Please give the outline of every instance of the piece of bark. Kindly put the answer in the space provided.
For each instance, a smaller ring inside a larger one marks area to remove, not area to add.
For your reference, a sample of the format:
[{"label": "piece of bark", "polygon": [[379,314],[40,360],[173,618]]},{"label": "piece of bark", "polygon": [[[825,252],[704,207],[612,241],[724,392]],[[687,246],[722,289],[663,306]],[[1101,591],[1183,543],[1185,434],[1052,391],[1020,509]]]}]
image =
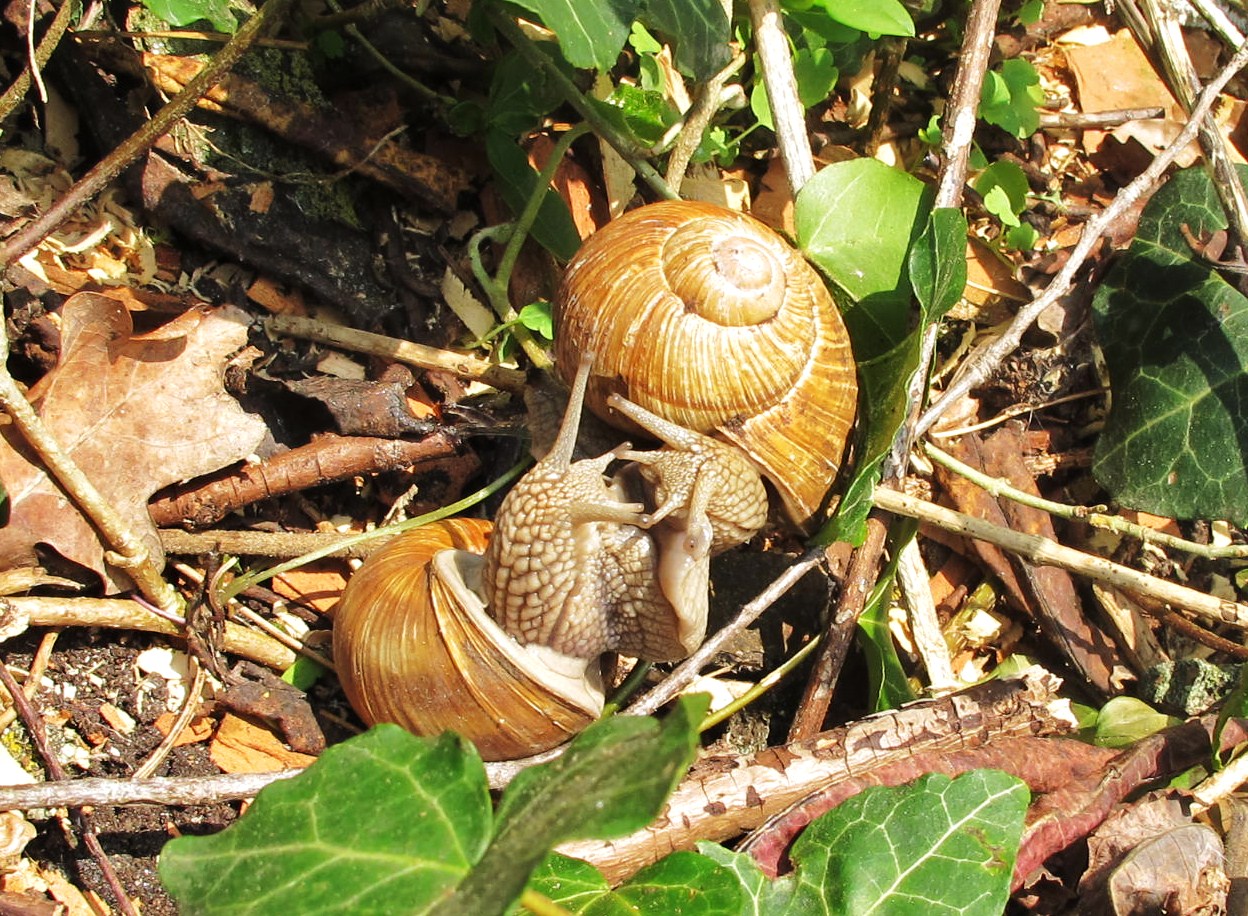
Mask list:
[{"label": "piece of bark", "polygon": [[339,434],[349,436],[375,436],[385,438],[397,438],[404,435],[428,435],[436,430],[438,424],[427,419],[416,419],[407,407],[407,385],[399,382],[372,381],[319,376],[307,379],[284,381],[283,385],[293,393],[321,402],[330,413]]},{"label": "piece of bark", "polygon": [[924,701],[823,733],[813,738],[743,756],[716,756],[699,761],[677,789],[653,825],[612,841],[582,841],[561,846],[558,851],[592,862],[613,883],[675,850],[690,848],[699,840],[719,841],[747,832],[829,783],[858,778],[877,767],[907,761],[920,754],[940,754],[976,748],[1005,738],[1060,733],[1072,727],[1062,704],[1056,702],[1056,680],[1035,670],[1018,679],[990,681],[938,700]]},{"label": "piece of bark", "polygon": [[[1030,616],[1093,689],[1106,698],[1118,693],[1125,669],[1115,645],[1086,619],[1078,592],[1069,573],[1054,567],[1038,567],[982,541],[971,541],[971,547],[987,569],[1000,580],[1011,602]],[[1011,529],[1057,540],[1049,514],[1004,498],[996,499],[968,480],[937,466],[937,478],[960,511]],[[965,435],[948,445],[950,452],[963,462],[993,477],[1006,479],[1015,488],[1039,496],[1035,482],[1023,463],[1023,445],[1018,424],[1007,424],[984,441],[974,434]]]}]

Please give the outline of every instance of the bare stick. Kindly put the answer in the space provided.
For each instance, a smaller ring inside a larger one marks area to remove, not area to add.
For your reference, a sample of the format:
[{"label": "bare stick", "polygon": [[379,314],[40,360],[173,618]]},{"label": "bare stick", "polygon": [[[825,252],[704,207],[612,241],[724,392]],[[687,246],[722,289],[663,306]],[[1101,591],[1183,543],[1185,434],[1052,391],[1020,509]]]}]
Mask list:
[{"label": "bare stick", "polygon": [[200,777],[175,777],[140,779],[87,778],[53,781],[29,785],[0,787],[0,810],[21,810],[85,806],[144,804],[165,805],[203,805],[252,798],[265,786],[299,774],[303,770],[291,769],[261,773],[247,773]]},{"label": "bare stick", "polygon": [[330,324],[313,319],[296,316],[281,315],[265,318],[265,326],[270,332],[327,344],[355,352],[387,358],[420,368],[447,372],[463,378],[479,380],[496,388],[511,391],[523,390],[526,375],[521,371],[500,366],[476,356],[436,348],[408,341]]},{"label": "bare stick", "polygon": [[[0,622],[24,622],[26,626],[94,626],[121,629],[129,629],[180,637],[184,635],[180,625],[153,612],[136,602],[124,599],[10,597],[0,599]],[[296,654],[265,635],[227,620],[225,630],[225,650],[277,670],[283,670],[295,662]]]},{"label": "bare stick", "polygon": [[1140,175],[1118,193],[1108,207],[1088,222],[1069,258],[1041,295],[1021,309],[1002,334],[984,347],[963,366],[956,381],[919,419],[915,432],[916,437],[923,435],[955,402],[992,375],[1006,356],[1017,348],[1025,332],[1048,306],[1056,302],[1070,290],[1075,276],[1102,235],[1154,185],[1178,155],[1197,135],[1201,122],[1216,102],[1222,90],[1234,75],[1248,63],[1248,45],[1241,48],[1201,93],[1186,125],[1172,143],[1156,157]]},{"label": "bare stick", "polygon": [[791,194],[794,200],[800,190],[815,173],[813,157],[805,122],[805,113],[798,95],[787,36],[784,32],[779,0],[748,0],[756,50],[761,62],[768,101],[770,106],[778,145],[785,168]]},{"label": "bare stick", "polygon": [[656,711],[679,694],[698,677],[701,670],[721,650],[782,596],[821,560],[824,551],[817,549],[809,552],[787,569],[761,593],[745,605],[731,622],[706,640],[700,648],[686,659],[663,681],[623,710],[626,714],[647,715]]},{"label": "bare stick", "polygon": [[1188,611],[1212,622],[1225,623],[1248,629],[1248,605],[1216,597],[1065,546],[1047,538],[1019,532],[880,486],[872,497],[877,507],[933,524],[943,529],[988,542],[1023,557],[1036,565],[1058,567],[1087,578],[1146,596]]}]

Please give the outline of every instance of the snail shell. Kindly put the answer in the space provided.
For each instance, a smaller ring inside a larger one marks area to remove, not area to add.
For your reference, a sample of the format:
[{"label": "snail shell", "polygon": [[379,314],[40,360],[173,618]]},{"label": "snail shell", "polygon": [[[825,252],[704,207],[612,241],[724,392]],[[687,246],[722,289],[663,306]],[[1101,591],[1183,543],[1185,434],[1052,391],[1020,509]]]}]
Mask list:
[{"label": "snail shell", "polygon": [[636,428],[606,408],[607,398],[615,392],[681,427],[718,436],[737,445],[775,486],[793,520],[804,527],[812,522],[839,468],[857,407],[856,374],[848,336],[835,303],[818,274],[782,237],[752,217],[702,202],[670,201],[643,206],[610,223],[590,237],[569,266],[555,301],[556,362],[567,377],[584,351],[597,353],[586,402],[592,410],[610,423],[631,431]]},{"label": "snail shell", "polygon": [[351,578],[334,614],[334,659],[342,685],[353,708],[368,725],[391,721],[417,734],[436,734],[451,728],[474,742],[485,760],[511,759],[553,748],[579,732],[602,712],[603,692],[597,661],[567,657],[542,646],[522,646],[500,628],[487,611],[478,590],[491,523],[474,519],[453,519],[401,534],[377,551]]}]

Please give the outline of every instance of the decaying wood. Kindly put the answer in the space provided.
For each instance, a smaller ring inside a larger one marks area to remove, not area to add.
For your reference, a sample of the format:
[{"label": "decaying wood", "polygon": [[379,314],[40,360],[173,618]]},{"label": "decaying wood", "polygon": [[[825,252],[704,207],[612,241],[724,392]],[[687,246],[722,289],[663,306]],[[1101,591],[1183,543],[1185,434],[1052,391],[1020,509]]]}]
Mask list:
[{"label": "decaying wood", "polygon": [[823,733],[816,737],[749,755],[709,757],[697,762],[653,825],[618,840],[577,842],[560,847],[559,851],[591,862],[615,882],[675,850],[690,848],[699,840],[719,841],[745,833],[814,792],[838,781],[858,778],[879,767],[910,759],[919,754],[976,748],[1005,737],[1048,735],[1067,731],[1074,725],[1064,702],[1056,698],[1057,680],[1037,669],[1021,678],[988,682],[942,699],[924,701]]},{"label": "decaying wood", "polygon": [[205,526],[220,520],[233,511],[258,501],[365,474],[408,468],[453,458],[459,454],[459,445],[452,436],[443,431],[416,441],[359,437],[321,436],[309,444],[277,455],[262,464],[245,466],[227,476],[194,481],[148,503],[152,519],[158,526],[169,527],[175,525]]}]

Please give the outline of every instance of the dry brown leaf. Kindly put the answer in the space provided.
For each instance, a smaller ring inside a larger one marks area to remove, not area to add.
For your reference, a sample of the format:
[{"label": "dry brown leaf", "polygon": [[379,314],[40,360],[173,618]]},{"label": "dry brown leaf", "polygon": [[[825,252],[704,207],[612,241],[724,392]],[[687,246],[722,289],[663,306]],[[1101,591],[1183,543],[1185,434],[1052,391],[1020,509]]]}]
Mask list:
[{"label": "dry brown leaf", "polygon": [[[135,335],[129,313],[113,299],[92,293],[80,293],[67,300],[62,311],[62,349],[59,363],[29,394],[47,429],[113,506],[145,540],[154,558],[164,556],[146,505],[151,494],[167,485],[214,471],[252,454],[266,431],[263,422],[245,412],[222,388],[225,359],[246,342],[248,317],[235,307],[192,309],[149,334]],[[0,443],[0,476],[11,498],[11,523],[0,531],[0,567],[34,565],[36,544],[47,544],[65,557],[100,574],[114,592],[128,586],[124,573],[105,565],[104,548],[95,531],[8,426]]]},{"label": "dry brown leaf", "polygon": [[256,726],[242,718],[226,713],[210,746],[210,755],[213,762],[225,773],[266,772],[290,768],[301,768],[310,765],[317,758],[290,750],[270,731]]}]

